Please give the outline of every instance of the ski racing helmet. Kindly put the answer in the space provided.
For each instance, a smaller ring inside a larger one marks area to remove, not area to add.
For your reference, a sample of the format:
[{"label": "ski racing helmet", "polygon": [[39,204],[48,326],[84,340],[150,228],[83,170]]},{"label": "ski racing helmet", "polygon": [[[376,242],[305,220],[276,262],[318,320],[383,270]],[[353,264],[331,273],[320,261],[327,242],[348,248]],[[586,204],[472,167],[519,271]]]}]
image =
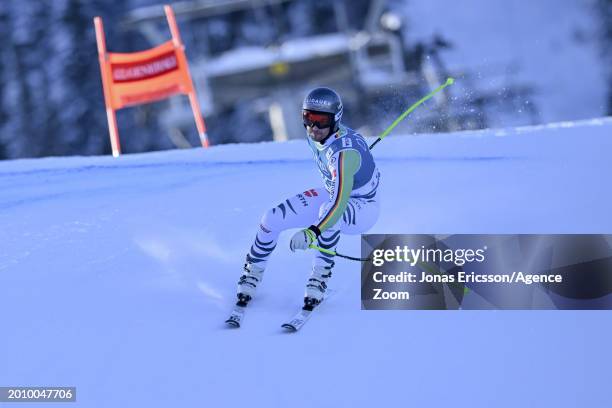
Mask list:
[{"label": "ski racing helmet", "polygon": [[329,117],[330,130],[330,134],[337,132],[339,127],[343,112],[343,106],[340,96],[332,89],[325,87],[319,87],[310,91],[303,101],[302,112],[304,127],[312,123],[320,123],[320,122],[312,120],[313,114],[322,113]]}]

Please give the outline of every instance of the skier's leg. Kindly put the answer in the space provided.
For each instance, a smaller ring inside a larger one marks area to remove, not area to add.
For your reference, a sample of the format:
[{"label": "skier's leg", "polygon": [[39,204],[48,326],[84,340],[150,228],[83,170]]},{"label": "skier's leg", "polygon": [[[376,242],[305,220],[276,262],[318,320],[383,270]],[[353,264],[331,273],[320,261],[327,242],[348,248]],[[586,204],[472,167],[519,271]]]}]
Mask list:
[{"label": "skier's leg", "polygon": [[[332,269],[334,265],[334,256],[320,251],[316,251],[312,271],[307,283],[305,293],[305,304],[308,306],[314,306],[322,300],[327,288],[327,283],[332,275]],[[328,229],[319,236],[317,246],[334,252],[340,238],[340,230],[334,230]]]},{"label": "skier's leg", "polygon": [[[370,229],[375,223],[378,217],[379,211],[379,205],[377,201],[373,199],[350,198],[342,217],[333,228],[323,231],[318,240],[318,246],[335,252],[341,234],[360,234]],[[312,267],[312,271],[306,286],[305,295],[305,305],[310,307],[315,306],[321,301],[326,291],[328,282],[332,275],[332,269],[334,265],[334,256],[320,251],[315,251]],[[328,202],[321,205],[320,215],[327,213]]]},{"label": "skier's leg", "polygon": [[327,194],[324,189],[311,189],[285,200],[280,204],[268,210],[263,216],[253,244],[247,254],[243,273],[238,284],[238,297],[247,302],[253,297],[257,286],[261,281],[269,257],[275,248],[279,234],[286,229],[295,228],[310,225],[318,218],[319,207],[327,200]]},{"label": "skier's leg", "polygon": [[364,233],[371,229],[378,219],[380,206],[378,200],[376,199],[351,198],[348,202],[347,209],[335,227],[339,228],[343,234],[355,235]]}]

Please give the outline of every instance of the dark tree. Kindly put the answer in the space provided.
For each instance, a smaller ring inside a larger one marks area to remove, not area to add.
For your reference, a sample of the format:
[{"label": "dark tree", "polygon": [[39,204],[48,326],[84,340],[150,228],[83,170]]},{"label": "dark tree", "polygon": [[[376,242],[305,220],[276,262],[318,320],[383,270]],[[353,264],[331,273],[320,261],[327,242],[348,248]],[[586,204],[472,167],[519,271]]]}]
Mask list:
[{"label": "dark tree", "polygon": [[44,150],[49,138],[54,136],[52,130],[55,123],[55,117],[53,108],[48,100],[50,92],[48,75],[45,70],[51,58],[48,31],[50,20],[49,9],[43,0],[33,0],[20,6],[14,2],[10,3],[8,26],[11,34],[11,40],[6,51],[10,54],[8,59],[12,64],[8,79],[15,90],[8,95],[8,101],[11,106],[7,132],[8,141],[13,157],[36,157],[44,155]]},{"label": "dark tree", "polygon": [[604,23],[604,55],[607,59],[605,64],[608,68],[608,105],[607,114],[612,116],[612,0],[600,0],[602,4],[602,15]]},{"label": "dark tree", "polygon": [[[8,153],[5,146],[6,142],[2,136],[4,133],[4,128],[9,116],[6,109],[6,105],[4,100],[5,96],[5,83],[6,79],[7,63],[9,56],[8,47],[0,47],[0,160],[8,158]],[[0,2],[0,44],[9,44],[10,40],[10,35],[8,30],[9,18],[8,9],[5,3]]]}]

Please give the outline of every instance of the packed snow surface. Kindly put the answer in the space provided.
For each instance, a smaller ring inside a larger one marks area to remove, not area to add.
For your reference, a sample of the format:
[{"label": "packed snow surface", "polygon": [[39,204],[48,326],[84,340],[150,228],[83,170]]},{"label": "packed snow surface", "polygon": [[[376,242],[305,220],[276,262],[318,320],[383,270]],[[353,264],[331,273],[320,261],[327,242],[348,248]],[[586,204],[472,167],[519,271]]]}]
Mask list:
[{"label": "packed snow surface", "polygon": [[[289,196],[322,185],[305,141],[262,143],[111,157],[54,158],[0,162],[0,313],[3,328],[0,338],[0,385],[77,386],[77,403],[65,406],[102,407],[350,407],[385,406],[548,407],[612,406],[609,390],[612,334],[609,312],[547,311],[360,311],[360,279],[358,263],[338,259],[331,285],[335,292],[299,334],[285,334],[279,326],[300,307],[312,253],[293,253],[288,250],[289,233],[282,234],[257,298],[252,302],[241,329],[227,329],[223,323],[235,300],[235,283],[263,212]],[[611,233],[612,118],[525,128],[411,136],[390,135],[372,151],[382,172],[382,214],[372,233]],[[359,255],[359,237],[342,238],[338,251]]]}]

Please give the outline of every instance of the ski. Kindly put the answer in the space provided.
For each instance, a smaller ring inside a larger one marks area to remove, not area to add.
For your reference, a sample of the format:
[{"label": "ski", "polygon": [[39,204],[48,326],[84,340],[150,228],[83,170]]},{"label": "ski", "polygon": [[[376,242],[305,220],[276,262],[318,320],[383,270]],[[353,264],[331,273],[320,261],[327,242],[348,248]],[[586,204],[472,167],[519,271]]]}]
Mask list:
[{"label": "ski", "polygon": [[232,327],[239,328],[240,326],[246,310],[247,303],[238,301],[234,307],[229,317],[225,322],[228,325]]},{"label": "ski", "polygon": [[281,325],[281,327],[291,332],[295,332],[299,331],[310,318],[314,310],[308,310],[302,309],[292,318],[288,322]]},{"label": "ski", "polygon": [[287,332],[296,332],[300,330],[306,323],[311,317],[315,309],[317,309],[328,299],[335,293],[335,291],[328,289],[326,295],[319,304],[309,309],[306,306],[297,313],[287,322],[282,324],[281,327],[287,330]]}]

